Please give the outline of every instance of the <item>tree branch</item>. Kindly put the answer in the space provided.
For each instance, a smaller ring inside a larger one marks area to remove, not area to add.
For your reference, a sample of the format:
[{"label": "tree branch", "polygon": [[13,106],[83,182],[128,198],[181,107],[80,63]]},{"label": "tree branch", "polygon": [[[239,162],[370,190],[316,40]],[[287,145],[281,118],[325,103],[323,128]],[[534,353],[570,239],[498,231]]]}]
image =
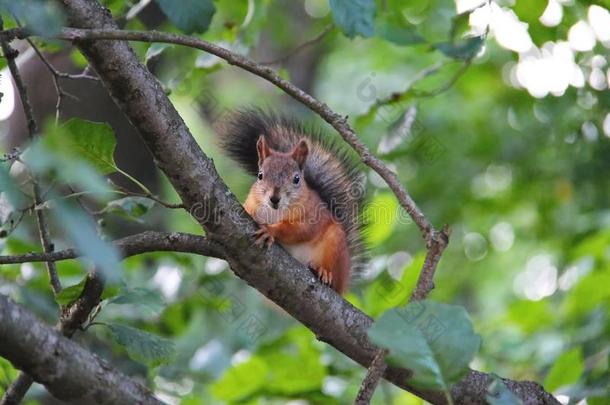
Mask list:
[{"label": "tree branch", "polygon": [[[37,132],[37,124],[35,120],[33,110],[29,100],[26,86],[22,79],[16,63],[15,59],[18,54],[16,50],[12,49],[6,38],[0,38],[0,41],[4,56],[6,57],[9,70],[17,88],[23,107],[27,123],[29,137],[32,142]],[[53,244],[50,235],[46,218],[46,214],[40,210],[36,210],[36,215],[40,239],[44,252],[49,252],[53,251]],[[58,294],[62,289],[54,262],[47,262],[46,265],[51,285],[55,294]],[[34,203],[39,206],[42,202],[41,191],[36,179],[34,177],[33,182]],[[3,21],[0,15],[0,29],[3,29]]]},{"label": "tree branch", "polygon": [[[71,338],[76,331],[80,328],[87,319],[92,310],[97,306],[101,298],[104,286],[102,278],[95,272],[90,272],[88,276],[80,296],[76,301],[66,308],[63,309],[61,317],[56,327],[65,337]],[[0,401],[0,405],[15,405],[20,403],[24,397],[34,381],[28,374],[22,371],[6,391]]]},{"label": "tree branch", "polygon": [[[195,235],[176,232],[167,232],[148,231],[126,237],[114,241],[114,245],[121,253],[124,258],[150,252],[165,251],[192,253],[210,257],[223,258],[225,257],[222,246],[217,243],[202,236]],[[0,256],[0,265],[21,263],[58,261],[79,258],[79,254],[74,248],[54,252],[30,253],[22,255]]]},{"label": "tree branch", "polygon": [[[225,248],[227,260],[235,273],[310,329],[321,340],[327,342],[360,364],[368,366],[378,350],[368,339],[366,332],[373,320],[344,300],[332,290],[321,284],[309,270],[276,244],[267,251],[254,246],[250,236],[257,228],[218,175],[212,161],[202,152],[186,126],[154,77],[138,60],[135,54],[126,42],[116,41],[77,39],[76,43],[104,83],[115,101],[138,130],[154,157],[159,167],[167,176],[191,214],[205,228],[210,239],[219,243]],[[383,164],[371,155],[350,129],[344,118],[334,113],[326,106],[277,76],[271,69],[261,67],[244,58],[236,56],[214,45],[191,38],[162,34],[175,41],[189,42],[251,72],[261,75],[306,104],[334,126],[359,152],[368,165],[382,171],[386,179],[400,195],[401,204],[408,207],[422,233],[428,238],[432,227],[404,190],[393,171],[384,172]],[[108,29],[120,38],[123,33],[119,31],[106,10],[93,0],[61,0],[71,25],[86,28]],[[484,404],[488,385],[492,382],[491,377],[483,373],[471,372],[452,388],[457,404]],[[446,404],[444,393],[418,390],[409,385],[407,378],[410,374],[408,370],[389,367],[383,376],[391,382],[435,404]],[[558,403],[537,384],[526,382],[514,382],[508,387],[527,403]],[[147,35],[155,33],[138,33],[131,38],[159,40]]]},{"label": "tree branch", "polygon": [[355,400],[354,405],[369,405],[376,388],[387,367],[384,359],[388,352],[384,349],[380,349],[375,356],[368,367],[366,375],[361,384],[361,386]]},{"label": "tree branch", "polygon": [[44,385],[53,396],[62,400],[113,405],[118,404],[162,404],[153,394],[144,387],[115,369],[106,362],[65,337],[55,330],[38,319],[35,315],[16,304],[6,296],[0,294],[0,355]]}]

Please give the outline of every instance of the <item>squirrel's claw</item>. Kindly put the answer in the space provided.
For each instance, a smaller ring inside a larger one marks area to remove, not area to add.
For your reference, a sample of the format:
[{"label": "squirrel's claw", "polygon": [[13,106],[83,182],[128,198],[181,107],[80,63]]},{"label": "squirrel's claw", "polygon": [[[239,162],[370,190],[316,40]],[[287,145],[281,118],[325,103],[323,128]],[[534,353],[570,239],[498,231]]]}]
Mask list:
[{"label": "squirrel's claw", "polygon": [[311,263],[307,266],[315,273],[322,283],[330,287],[332,287],[333,277],[333,272],[323,267],[316,267],[311,264]]},{"label": "squirrel's claw", "polygon": [[259,229],[254,233],[255,239],[255,243],[257,246],[269,248],[274,242],[274,237],[270,234],[269,230],[266,226],[262,225],[261,225],[260,229]]}]

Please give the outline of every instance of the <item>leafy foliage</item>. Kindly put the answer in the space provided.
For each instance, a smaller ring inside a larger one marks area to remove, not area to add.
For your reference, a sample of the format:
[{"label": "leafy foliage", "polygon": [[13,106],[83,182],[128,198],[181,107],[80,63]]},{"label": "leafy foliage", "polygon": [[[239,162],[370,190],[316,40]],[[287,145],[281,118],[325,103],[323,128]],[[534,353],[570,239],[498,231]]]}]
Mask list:
[{"label": "leafy foliage", "polygon": [[211,22],[213,16],[216,10],[214,3],[210,0],[185,0],[178,2],[171,0],[156,0],[163,11],[173,23],[185,33],[201,33],[207,30]]},{"label": "leafy foliage", "polygon": [[92,220],[85,214],[74,207],[74,205],[66,202],[58,202],[56,211],[58,219],[65,233],[84,258],[90,260],[98,271],[99,270],[109,283],[116,283],[121,279],[122,269],[120,257],[113,245],[103,240],[98,236],[96,228]]},{"label": "leafy foliage", "polygon": [[425,41],[417,32],[415,25],[411,24],[399,15],[392,13],[386,13],[379,16],[375,23],[375,35],[379,36],[390,42],[400,45],[411,45],[423,43]]},{"label": "leafy foliage", "polygon": [[155,367],[165,363],[169,363],[175,355],[175,350],[173,344],[170,340],[124,325],[116,324],[108,324],[107,326],[110,330],[116,342],[125,348],[130,357],[135,360],[141,362],[150,366]]},{"label": "leafy foliage", "polygon": [[435,45],[437,49],[447,56],[452,58],[461,59],[465,59],[465,60],[473,58],[481,49],[484,43],[484,37],[477,36],[477,37],[468,38],[461,43],[442,43]]},{"label": "leafy foliage", "polygon": [[[419,233],[383,182],[366,168],[367,204],[364,217],[371,263],[353,281],[347,300],[378,320],[373,333],[390,349],[390,360],[420,369],[414,380],[423,386],[450,387],[476,353],[474,366],[506,377],[544,382],[545,389],[570,397],[570,403],[607,404],[610,396],[608,355],[610,303],[610,266],[608,221],[610,153],[607,45],[593,28],[592,11],[607,11],[608,1],[559,2],[562,18],[553,26],[540,20],[549,1],[486,2],[466,11],[467,2],[440,1],[364,0],[158,1],[142,10],[143,1],[106,0],[102,2],[129,29],[156,29],[191,33],[256,60],[280,60],[269,66],[350,119],[358,136],[392,168],[434,225],[450,224],[452,238],[439,266],[429,304],[455,341],[431,340],[422,324],[395,318],[404,310],[423,264],[425,251]],[[41,94],[42,85],[25,75],[41,128],[40,141],[22,144],[18,160],[0,161],[0,250],[2,255],[41,251],[31,201],[34,177],[41,186],[45,201],[34,208],[47,214],[56,250],[75,245],[85,258],[56,263],[64,289],[56,301],[67,305],[80,294],[84,272],[101,265],[110,279],[103,296],[107,301],[95,321],[115,326],[114,339],[124,343],[110,346],[95,339],[81,339],[87,348],[108,358],[127,373],[143,375],[156,392],[176,403],[285,403],[293,400],[327,404],[353,404],[364,370],[318,340],[308,330],[273,307],[229,272],[226,262],[161,251],[122,260],[107,241],[146,229],[202,232],[186,212],[170,210],[146,198],[140,180],[165,199],[176,197],[163,177],[131,178],[132,156],[145,157],[145,150],[125,150],[122,128],[115,136],[109,124],[75,119],[53,126],[55,94]],[[159,79],[202,147],[229,186],[243,200],[252,181],[216,150],[212,128],[228,109],[251,104],[312,119],[311,115],[292,105],[281,92],[203,52],[173,45],[132,43],[135,50]],[[2,265],[0,289],[51,323],[56,323],[57,307],[42,263]],[[52,34],[66,21],[53,0],[0,1],[5,28],[17,26],[9,11],[13,11],[25,25],[41,33]],[[58,41],[36,40],[58,69],[70,61],[83,70],[87,59]],[[372,404],[421,404],[417,398],[382,382]],[[593,48],[581,51],[569,33],[578,22],[592,30]],[[489,387],[488,403],[518,403],[499,379]],[[0,359],[0,393],[18,372]],[[121,175],[139,187],[136,197],[114,189]],[[535,49],[516,51],[510,42],[518,37],[530,38]],[[417,111],[414,125],[405,133],[404,120],[413,106]],[[477,353],[478,341],[465,309],[486,341]],[[31,391],[30,402],[48,402],[43,392]],[[100,101],[80,94],[80,108]],[[0,112],[4,111],[12,93],[4,89]],[[9,138],[20,131],[0,121]],[[66,89],[73,92],[82,82],[65,81]],[[572,74],[562,88],[561,72]],[[167,340],[175,343],[175,357],[171,356]],[[485,20],[492,6],[494,19],[491,25]],[[507,24],[508,40],[497,20]],[[537,71],[536,80],[524,80]],[[151,25],[150,14],[160,17]]]},{"label": "leafy foliage", "polygon": [[134,196],[130,196],[115,200],[109,201],[105,208],[104,207],[103,212],[116,214],[121,216],[124,218],[139,221],[141,217],[145,214],[155,205],[154,201],[148,198]]},{"label": "leafy foliage", "polygon": [[78,299],[82,293],[84,287],[88,277],[84,277],[79,283],[63,288],[61,292],[54,297],[57,303],[63,306],[69,305]]},{"label": "leafy foliage", "polygon": [[376,7],[374,0],[329,0],[330,5],[332,12],[334,21],[348,37],[352,38],[358,35],[365,37],[371,37],[374,33],[374,18]]},{"label": "leafy foliage", "polygon": [[165,306],[165,303],[162,297],[156,292],[149,289],[141,288],[133,288],[131,289],[127,288],[120,291],[118,295],[110,299],[107,303],[123,305],[126,304],[137,305],[146,308],[151,313],[155,315],[159,315]]},{"label": "leafy foliage", "polygon": [[65,24],[65,18],[61,9],[55,2],[47,0],[22,0],[18,1],[6,0],[0,0],[0,11],[16,16],[19,20],[23,22],[37,34],[46,35],[52,35],[58,33],[60,29]]},{"label": "leafy foliage", "polygon": [[576,383],[580,379],[585,367],[581,347],[576,347],[561,354],[550,369],[544,381],[545,388],[552,392],[563,386]]},{"label": "leafy foliage", "polygon": [[114,152],[116,145],[116,140],[112,128],[107,123],[96,123],[75,118],[70,120],[55,130],[51,131],[45,138],[45,144],[55,151],[64,156],[79,157],[85,160],[90,164],[101,174],[107,174],[117,171],[117,166],[114,160]]},{"label": "leafy foliage", "polygon": [[480,337],[474,333],[472,325],[466,311],[461,307],[426,300],[411,303],[404,307],[390,310],[382,315],[367,332],[373,343],[389,350],[386,360],[391,364],[412,370],[414,374],[409,380],[414,386],[424,389],[448,390],[450,385],[458,381],[468,370],[468,365],[479,349]]}]

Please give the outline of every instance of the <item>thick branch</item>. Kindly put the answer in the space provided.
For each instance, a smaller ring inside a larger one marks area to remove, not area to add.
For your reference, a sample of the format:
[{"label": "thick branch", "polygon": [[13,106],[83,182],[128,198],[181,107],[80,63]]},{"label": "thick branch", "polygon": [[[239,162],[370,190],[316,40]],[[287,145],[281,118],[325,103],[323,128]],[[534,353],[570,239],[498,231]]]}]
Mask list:
[{"label": "thick branch", "polygon": [[0,355],[44,385],[56,397],[63,400],[77,400],[81,403],[116,404],[162,404],[150,391],[115,369],[102,359],[90,353],[79,345],[64,337],[60,333],[44,323],[31,313],[16,304],[4,295],[0,295]]},{"label": "thick branch", "polygon": [[[377,351],[367,338],[366,332],[372,323],[371,319],[321,283],[302,265],[275,244],[268,252],[253,246],[251,235],[257,228],[219,177],[211,160],[202,152],[154,76],[139,61],[127,42],[78,40],[74,41],[88,59],[116,102],[140,133],[162,171],[166,174],[192,215],[207,229],[209,239],[222,243],[231,267],[236,274],[280,306],[314,332],[319,339],[327,342],[359,363],[368,366]],[[71,24],[78,27],[116,30],[116,26],[105,9],[93,0],[62,0]],[[329,121],[344,135],[359,142],[343,118],[333,113],[324,105],[282,79],[277,80],[271,69],[263,68],[265,77],[276,82],[290,94],[303,101]],[[458,403],[485,404],[486,389],[492,378],[484,374],[472,372],[453,389],[461,395],[453,395]],[[407,384],[408,370],[389,368],[384,375],[387,379],[433,403],[445,404],[443,393],[417,390]],[[510,388],[528,403],[552,403],[551,396],[536,385],[537,389],[527,390],[533,383],[516,383]],[[224,54],[228,61],[250,71],[259,72],[261,68],[242,58],[238,60],[224,50],[207,43],[202,44]],[[420,211],[411,209],[422,232],[428,235],[431,227]],[[366,163],[375,165],[375,160],[366,149],[360,149]],[[394,173],[388,172],[387,177],[394,180],[394,189],[404,191]],[[404,193],[401,203],[411,199]]]},{"label": "thick branch", "polygon": [[[114,241],[114,245],[121,253],[123,257],[129,257],[144,253],[160,251],[166,251],[192,253],[210,257],[224,258],[223,248],[219,244],[209,240],[203,236],[174,232],[165,232],[147,231],[142,233],[125,237]],[[0,256],[0,265],[5,264],[10,264],[34,262],[58,261],[72,259],[79,257],[79,253],[75,249],[71,248],[59,251],[46,253],[28,253],[23,255],[7,256]]]},{"label": "thick branch", "polygon": [[[104,283],[100,276],[96,273],[92,271],[88,276],[80,296],[76,301],[62,311],[60,322],[56,325],[56,329],[60,331],[66,338],[71,338],[76,331],[84,324],[92,310],[99,304],[103,291]],[[0,401],[0,405],[13,405],[19,404],[24,397],[34,381],[28,374],[22,371],[9,387]]]}]

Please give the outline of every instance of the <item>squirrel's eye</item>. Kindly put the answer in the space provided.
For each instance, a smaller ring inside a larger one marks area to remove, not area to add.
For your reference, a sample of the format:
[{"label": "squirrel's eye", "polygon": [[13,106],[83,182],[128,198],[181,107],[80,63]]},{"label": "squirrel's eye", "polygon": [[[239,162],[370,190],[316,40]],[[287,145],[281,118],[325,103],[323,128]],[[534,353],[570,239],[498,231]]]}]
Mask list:
[{"label": "squirrel's eye", "polygon": [[261,180],[262,180],[263,176],[262,170],[261,172],[260,170],[257,176],[258,179]]},{"label": "squirrel's eye", "polygon": [[298,174],[294,176],[293,180],[293,184],[295,184],[295,185],[299,183],[300,179],[300,177]]}]

